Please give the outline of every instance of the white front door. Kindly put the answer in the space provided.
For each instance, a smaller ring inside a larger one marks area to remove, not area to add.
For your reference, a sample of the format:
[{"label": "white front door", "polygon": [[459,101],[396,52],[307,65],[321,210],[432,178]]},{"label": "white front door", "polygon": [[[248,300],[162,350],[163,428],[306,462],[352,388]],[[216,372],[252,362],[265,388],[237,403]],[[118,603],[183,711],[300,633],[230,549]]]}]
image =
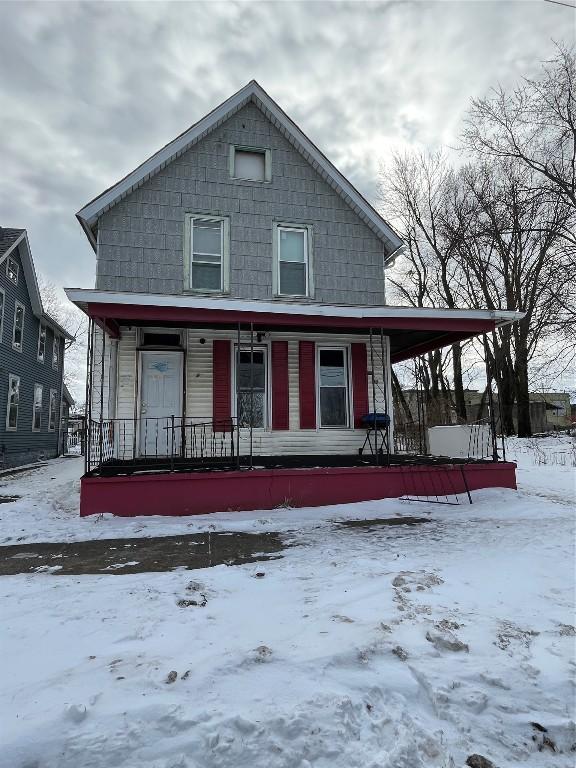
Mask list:
[{"label": "white front door", "polygon": [[180,452],[180,430],[172,430],[172,416],[176,427],[180,427],[182,420],[183,371],[183,351],[141,351],[140,356],[141,363],[140,380],[140,401],[139,405],[140,421],[140,454],[146,456],[164,456]]}]

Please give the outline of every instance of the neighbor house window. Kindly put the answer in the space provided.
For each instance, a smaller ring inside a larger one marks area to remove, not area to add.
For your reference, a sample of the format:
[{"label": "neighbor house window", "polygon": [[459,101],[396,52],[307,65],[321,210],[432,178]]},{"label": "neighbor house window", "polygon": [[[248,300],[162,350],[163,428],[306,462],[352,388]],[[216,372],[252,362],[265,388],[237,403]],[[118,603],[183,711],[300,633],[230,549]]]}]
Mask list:
[{"label": "neighbor house window", "polygon": [[8,384],[8,394],[6,420],[6,429],[10,431],[17,431],[19,401],[20,377],[10,374]]},{"label": "neighbor house window", "polygon": [[0,344],[3,340],[3,329],[4,313],[5,299],[5,295],[4,291],[0,288]]},{"label": "neighbor house window", "polygon": [[38,351],[37,355],[40,362],[44,362],[45,357],[46,341],[46,326],[39,324]]},{"label": "neighbor house window", "polygon": [[34,389],[33,409],[32,430],[35,431],[40,431],[41,427],[42,407],[43,386],[39,384],[35,384]]},{"label": "neighbor house window", "polygon": [[57,391],[54,389],[50,389],[49,408],[49,413],[48,428],[50,432],[55,430],[57,414]]},{"label": "neighbor house window", "polygon": [[270,150],[257,148],[230,146],[230,174],[232,178],[241,180],[258,181],[262,182],[271,180],[271,155]]},{"label": "neighbor house window", "polygon": [[349,423],[348,370],[347,350],[343,348],[320,348],[318,352],[318,385],[319,421],[321,427],[347,427]]},{"label": "neighbor house window", "polygon": [[188,219],[187,234],[187,261],[189,272],[189,288],[196,291],[219,292],[227,290],[228,277],[227,272],[229,228],[228,219],[190,215]]},{"label": "neighbor house window", "polygon": [[59,368],[60,356],[60,338],[54,333],[53,342],[52,367],[57,370]]},{"label": "neighbor house window", "polygon": [[15,308],[13,330],[13,337],[12,344],[13,348],[22,352],[23,338],[24,316],[25,310],[24,306],[18,302],[15,302]]},{"label": "neighbor house window", "polygon": [[266,348],[254,348],[253,350],[247,349],[241,349],[237,363],[237,376],[238,398],[237,408],[240,427],[250,427],[252,415],[252,427],[257,428],[265,428],[267,419],[267,387]]},{"label": "neighbor house window", "polygon": [[297,227],[278,225],[276,229],[277,290],[278,294],[288,296],[310,296],[310,271],[309,264],[310,242],[309,244],[310,234],[308,227]]},{"label": "neighbor house window", "polygon": [[19,270],[19,264],[12,258],[8,257],[6,265],[6,274],[9,280],[10,280],[16,285],[18,284]]}]

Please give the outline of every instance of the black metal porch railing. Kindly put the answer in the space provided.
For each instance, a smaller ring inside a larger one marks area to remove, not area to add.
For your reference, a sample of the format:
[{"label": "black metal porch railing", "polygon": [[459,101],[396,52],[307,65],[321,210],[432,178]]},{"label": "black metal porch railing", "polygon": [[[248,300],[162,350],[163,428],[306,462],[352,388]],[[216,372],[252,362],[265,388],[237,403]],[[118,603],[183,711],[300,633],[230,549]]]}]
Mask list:
[{"label": "black metal porch railing", "polygon": [[101,467],[117,467],[123,464],[132,465],[153,460],[156,468],[175,468],[178,461],[192,462],[207,460],[235,460],[238,456],[238,435],[233,418],[217,421],[211,419],[168,416],[170,417],[144,417],[137,419],[106,419],[99,421],[90,420],[86,443],[86,471],[91,472]]}]

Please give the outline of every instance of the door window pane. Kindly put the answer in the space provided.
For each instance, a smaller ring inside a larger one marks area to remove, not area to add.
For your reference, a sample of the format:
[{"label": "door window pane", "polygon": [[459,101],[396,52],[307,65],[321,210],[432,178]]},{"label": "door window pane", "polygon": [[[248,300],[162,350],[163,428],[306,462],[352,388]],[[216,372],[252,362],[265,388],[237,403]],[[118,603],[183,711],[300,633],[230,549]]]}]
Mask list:
[{"label": "door window pane", "polygon": [[319,351],[319,387],[320,423],[322,427],[348,427],[348,400],[346,355],[344,349],[324,349]]},{"label": "door window pane", "polygon": [[254,350],[252,357],[250,351],[241,350],[238,371],[238,409],[239,423],[241,427],[249,427],[251,422],[251,412],[252,414],[252,427],[257,428],[263,428],[265,424],[266,398],[266,375],[265,354],[264,350]]}]

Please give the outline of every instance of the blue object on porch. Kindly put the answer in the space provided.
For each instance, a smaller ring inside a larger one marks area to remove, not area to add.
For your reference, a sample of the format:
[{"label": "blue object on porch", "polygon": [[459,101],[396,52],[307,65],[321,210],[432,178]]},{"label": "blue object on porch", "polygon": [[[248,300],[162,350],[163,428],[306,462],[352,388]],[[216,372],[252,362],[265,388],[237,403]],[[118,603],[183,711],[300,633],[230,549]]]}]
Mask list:
[{"label": "blue object on porch", "polygon": [[387,413],[383,413],[374,412],[364,415],[361,420],[363,425],[372,428],[386,428],[390,426],[390,417]]}]

